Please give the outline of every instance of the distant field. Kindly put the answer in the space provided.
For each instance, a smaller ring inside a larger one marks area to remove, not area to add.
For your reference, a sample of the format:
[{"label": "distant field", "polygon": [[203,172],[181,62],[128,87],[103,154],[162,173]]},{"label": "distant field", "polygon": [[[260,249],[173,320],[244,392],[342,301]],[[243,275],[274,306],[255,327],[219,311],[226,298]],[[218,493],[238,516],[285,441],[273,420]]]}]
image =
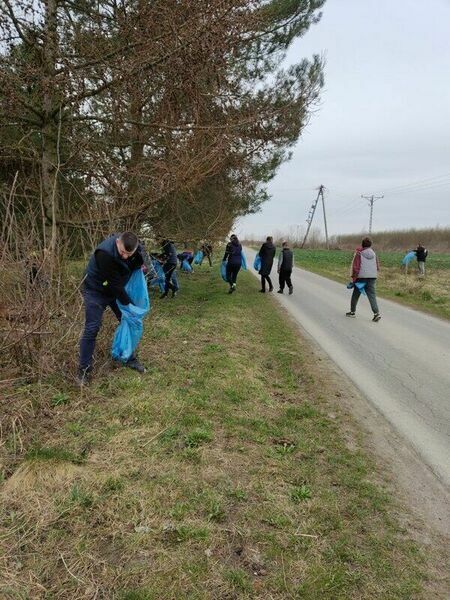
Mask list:
[{"label": "distant field", "polygon": [[[417,276],[417,264],[415,260],[410,263],[409,271],[406,275],[401,263],[404,252],[378,252],[381,268],[378,282],[378,291],[379,295],[399,301],[413,307],[430,312],[443,318],[450,319],[450,254],[431,254],[426,264],[427,271],[425,279]],[[303,249],[294,249],[296,266],[315,272],[344,283],[349,281],[349,273],[353,252],[341,250]]]}]

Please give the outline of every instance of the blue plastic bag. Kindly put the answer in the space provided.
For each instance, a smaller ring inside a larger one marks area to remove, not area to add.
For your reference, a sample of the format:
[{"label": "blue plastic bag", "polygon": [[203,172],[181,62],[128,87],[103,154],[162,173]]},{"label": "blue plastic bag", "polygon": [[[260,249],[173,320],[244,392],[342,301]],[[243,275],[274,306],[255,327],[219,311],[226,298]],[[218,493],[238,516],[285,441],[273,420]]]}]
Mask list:
[{"label": "blue plastic bag", "polygon": [[247,263],[245,255],[242,251],[241,254],[241,267],[245,272],[247,269]]},{"label": "blue plastic bag", "polygon": [[198,250],[194,258],[194,264],[199,265],[201,265],[204,257],[203,252],[200,250]]},{"label": "blue plastic bag", "polygon": [[129,281],[125,287],[125,289],[133,304],[124,305],[117,301],[122,314],[121,320],[115,332],[112,345],[112,355],[115,360],[126,362],[134,353],[143,333],[143,322],[144,318],[150,309],[150,302],[143,272],[140,269],[133,272]]},{"label": "blue plastic bag", "polygon": [[227,263],[228,262],[224,261],[221,264],[220,268],[220,272],[222,279],[226,282],[228,282],[226,269]]},{"label": "blue plastic bag", "polygon": [[255,256],[255,259],[253,264],[253,268],[257,271],[258,271],[258,273],[261,268],[261,258],[258,253],[258,255]]},{"label": "blue plastic bag", "polygon": [[355,282],[355,286],[357,287],[361,294],[366,295],[367,295],[365,290],[366,284],[365,282]]},{"label": "blue plastic bag", "polygon": [[416,257],[416,253],[413,251],[411,251],[406,254],[402,260],[402,265],[407,265]]},{"label": "blue plastic bag", "polygon": [[159,287],[160,291],[164,293],[165,285],[165,274],[161,265],[157,259],[153,259],[152,264],[157,275],[157,277],[150,280],[150,287]]},{"label": "blue plastic bag", "polygon": [[182,271],[188,273],[192,273],[193,270],[187,259],[185,259],[182,261],[182,265],[181,267]]}]

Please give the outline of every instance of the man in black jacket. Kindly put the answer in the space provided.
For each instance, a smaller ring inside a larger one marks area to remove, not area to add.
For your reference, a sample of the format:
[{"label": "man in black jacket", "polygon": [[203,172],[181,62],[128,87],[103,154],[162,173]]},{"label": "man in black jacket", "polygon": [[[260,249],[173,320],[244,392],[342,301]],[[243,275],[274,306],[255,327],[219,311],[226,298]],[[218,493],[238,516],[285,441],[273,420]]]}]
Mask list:
[{"label": "man in black jacket", "polygon": [[175,297],[178,290],[178,288],[173,282],[173,276],[177,266],[177,252],[173,241],[165,239],[162,242],[162,257],[164,261],[163,268],[165,275],[165,288],[164,292],[159,298],[166,298],[170,289],[172,292],[172,297]]},{"label": "man in black jacket", "polygon": [[[119,321],[121,320],[121,312],[117,304],[117,300],[127,306],[131,301],[125,289],[133,271],[142,268],[143,260],[140,250],[137,236],[129,231],[118,235],[111,236],[99,244],[89,260],[86,271],[83,290],[83,296],[85,307],[85,325],[80,344],[80,358],[77,382],[80,386],[88,383],[92,369],[93,354],[97,335],[100,329],[104,311],[110,307]],[[142,373],[146,370],[133,355],[125,365]]]},{"label": "man in black jacket", "polygon": [[420,243],[419,243],[415,251],[420,275],[424,276],[425,274],[425,262],[428,255],[428,250]]},{"label": "man in black jacket", "polygon": [[287,284],[289,291],[289,295],[292,295],[293,291],[293,286],[291,280],[291,276],[294,264],[294,259],[292,250],[288,246],[288,242],[282,242],[282,249],[279,256],[278,262],[279,284],[280,288],[277,292],[283,294],[285,285]]},{"label": "man in black jacket", "polygon": [[260,292],[265,294],[265,284],[267,280],[269,287],[269,292],[273,292],[273,286],[270,277],[270,273],[273,265],[273,261],[275,256],[276,250],[275,246],[273,243],[273,238],[270,236],[266,238],[266,242],[262,244],[258,254],[261,259],[261,267],[259,273],[261,276],[261,288]]}]

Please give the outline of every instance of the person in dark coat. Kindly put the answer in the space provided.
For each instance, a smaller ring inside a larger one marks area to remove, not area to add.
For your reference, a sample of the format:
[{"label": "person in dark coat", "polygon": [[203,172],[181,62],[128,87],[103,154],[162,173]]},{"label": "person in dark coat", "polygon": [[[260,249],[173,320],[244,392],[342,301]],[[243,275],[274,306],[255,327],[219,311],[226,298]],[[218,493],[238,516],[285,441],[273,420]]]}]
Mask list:
[{"label": "person in dark coat", "polygon": [[242,247],[236,235],[232,234],[230,237],[230,241],[227,245],[223,259],[223,262],[227,261],[226,270],[226,274],[229,285],[229,294],[233,293],[236,289],[236,284],[237,276],[242,264]]},{"label": "person in dark coat", "polygon": [[428,255],[428,250],[420,243],[419,243],[415,251],[416,256],[420,275],[424,276],[425,274],[425,262]]},{"label": "person in dark coat", "polygon": [[279,256],[278,261],[279,287],[278,293],[283,294],[285,285],[287,284],[289,291],[289,295],[292,295],[293,291],[293,286],[291,280],[291,276],[294,264],[294,258],[293,253],[289,246],[288,242],[282,242],[282,249]]},{"label": "person in dark coat", "polygon": [[[81,386],[89,383],[97,334],[100,329],[104,311],[110,307],[119,321],[121,320],[121,312],[117,304],[117,300],[125,306],[132,303],[125,289],[133,271],[143,268],[143,260],[137,236],[131,232],[125,232],[121,234],[112,235],[97,246],[88,263],[84,279],[83,294],[85,309],[85,327],[80,343],[80,359],[77,380],[77,384]],[[134,369],[141,373],[146,371],[134,355],[125,364],[130,368]]]},{"label": "person in dark coat", "polygon": [[162,242],[162,257],[164,261],[163,268],[165,276],[165,288],[164,292],[159,298],[167,298],[170,289],[172,292],[172,297],[175,297],[178,290],[178,288],[173,281],[173,274],[177,266],[177,252],[173,241],[165,239]]},{"label": "person in dark coat", "polygon": [[270,273],[272,268],[275,255],[276,251],[276,247],[273,243],[273,238],[270,236],[266,238],[266,242],[262,244],[258,254],[261,260],[261,267],[259,273],[261,276],[261,288],[260,292],[265,294],[265,285],[267,280],[269,287],[269,292],[273,292],[273,286],[272,282],[270,278]]}]

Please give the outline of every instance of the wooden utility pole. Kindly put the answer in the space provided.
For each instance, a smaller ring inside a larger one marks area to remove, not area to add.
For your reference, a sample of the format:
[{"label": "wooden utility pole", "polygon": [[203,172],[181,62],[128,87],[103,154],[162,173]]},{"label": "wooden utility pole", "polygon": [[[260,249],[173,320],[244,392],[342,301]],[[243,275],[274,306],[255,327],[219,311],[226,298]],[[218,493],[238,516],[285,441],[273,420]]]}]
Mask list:
[{"label": "wooden utility pole", "polygon": [[373,196],[375,195],[367,196],[361,195],[361,198],[368,200],[370,208],[369,229],[369,235],[372,231],[373,213],[373,205],[375,200],[384,198],[384,195],[380,196]]},{"label": "wooden utility pole", "polygon": [[303,248],[306,242],[311,226],[320,197],[322,200],[324,223],[327,249],[329,249],[329,245],[327,225],[326,216],[324,195],[324,191],[325,187],[321,184],[318,189],[318,194],[316,198],[313,202],[310,209],[308,216],[306,220],[308,224],[306,232],[302,243],[300,248]]}]

